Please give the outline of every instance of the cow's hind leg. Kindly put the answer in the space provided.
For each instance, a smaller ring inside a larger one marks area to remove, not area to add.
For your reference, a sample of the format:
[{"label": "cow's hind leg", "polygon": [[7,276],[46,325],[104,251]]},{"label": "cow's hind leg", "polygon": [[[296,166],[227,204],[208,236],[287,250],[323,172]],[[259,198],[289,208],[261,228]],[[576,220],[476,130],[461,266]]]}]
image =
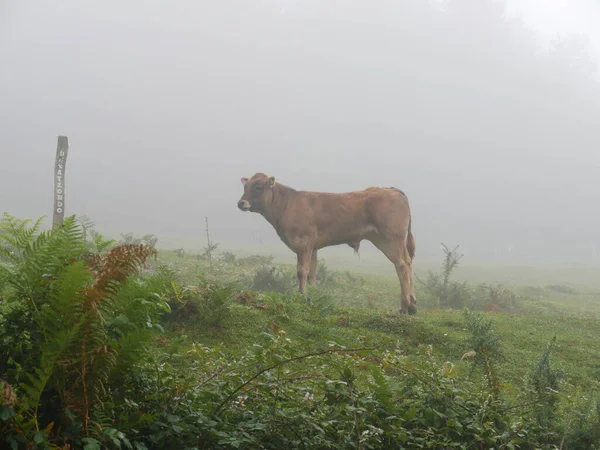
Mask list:
[{"label": "cow's hind leg", "polygon": [[408,262],[410,266],[410,270],[408,276],[410,280],[410,298],[411,302],[410,304],[409,313],[411,308],[415,311],[412,314],[417,313],[417,296],[415,293],[415,281],[413,271],[412,263],[413,259],[410,255],[407,248],[405,251],[406,255],[405,257]]},{"label": "cow's hind leg", "polygon": [[311,249],[307,248],[302,248],[297,251],[297,274],[299,285],[299,290],[302,294],[303,298],[308,302],[310,302],[306,295],[306,287],[308,274],[310,270],[311,259],[312,253]]},{"label": "cow's hind leg", "polygon": [[410,258],[406,250],[405,239],[399,238],[391,239],[387,239],[380,235],[374,235],[369,239],[395,266],[401,289],[401,307],[399,311],[402,314],[415,314],[417,311],[413,300],[414,294],[412,283],[412,266]]},{"label": "cow's hind leg", "polygon": [[317,250],[313,249],[311,257],[310,266],[310,268],[308,274],[308,284],[314,286],[316,285],[316,275],[318,262],[317,259]]},{"label": "cow's hind leg", "polygon": [[412,259],[409,254],[407,249],[405,252],[405,260],[408,261],[409,267],[409,274],[408,276],[410,284],[410,299],[409,314],[415,314],[417,310],[416,305],[417,301],[414,286],[414,280],[412,264]]},{"label": "cow's hind leg", "polygon": [[417,310],[416,303],[417,303],[416,296],[414,288],[414,280],[413,273],[412,262],[410,258],[407,253],[406,262],[407,260],[408,271],[408,275],[407,275],[410,287],[410,291],[409,298],[410,300],[408,310],[408,314],[416,314]]}]

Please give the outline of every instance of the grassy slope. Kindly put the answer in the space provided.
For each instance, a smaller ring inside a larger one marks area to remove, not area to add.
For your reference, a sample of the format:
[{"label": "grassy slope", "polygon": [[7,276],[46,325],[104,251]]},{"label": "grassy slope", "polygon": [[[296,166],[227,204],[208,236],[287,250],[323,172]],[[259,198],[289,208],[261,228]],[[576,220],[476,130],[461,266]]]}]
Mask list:
[{"label": "grassy slope", "polygon": [[[282,299],[256,298],[256,306],[236,304],[220,329],[209,329],[191,321],[178,324],[171,330],[172,335],[186,335],[188,342],[221,347],[226,353],[239,354],[257,342],[264,331],[285,330],[290,338],[308,340],[307,347],[320,347],[330,339],[348,347],[376,346],[385,347],[400,342],[409,354],[417,346],[431,344],[436,352],[456,364],[459,370],[468,370],[468,363],[460,361],[461,356],[470,349],[464,345],[465,332],[462,312],[425,307],[427,300],[417,288],[420,310],[416,316],[401,317],[396,314],[399,289],[397,279],[372,273],[361,274],[352,270],[339,272],[336,283],[327,290],[334,301],[306,305],[300,300],[289,297]],[[582,386],[588,390],[597,390],[600,384],[600,300],[596,289],[588,285],[568,293],[557,292],[554,288],[542,287],[568,278],[549,271],[549,279],[543,280],[538,271],[537,278],[529,280],[521,276],[521,284],[510,285],[522,295],[517,312],[491,312],[483,314],[493,319],[496,331],[501,335],[506,358],[499,365],[500,377],[508,383],[518,384],[537,361],[547,342],[556,334],[559,346],[553,357],[554,365],[566,371],[568,382]],[[208,274],[210,278],[220,282],[236,281],[248,285],[257,266],[239,266],[216,262],[211,272],[206,263],[190,257],[177,258],[170,252],[161,252],[159,261],[176,266],[184,282],[192,282],[198,273]],[[494,280],[492,268],[490,272],[490,280]]]}]

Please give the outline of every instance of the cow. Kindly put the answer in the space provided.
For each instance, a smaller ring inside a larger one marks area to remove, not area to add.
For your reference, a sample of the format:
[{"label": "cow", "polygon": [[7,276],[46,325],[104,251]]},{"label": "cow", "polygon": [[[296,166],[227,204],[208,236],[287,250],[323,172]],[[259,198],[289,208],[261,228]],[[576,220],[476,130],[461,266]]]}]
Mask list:
[{"label": "cow", "polygon": [[299,285],[298,289],[306,301],[306,285],[316,285],[317,251],[325,247],[346,244],[358,253],[361,241],[366,239],[371,242],[394,264],[401,288],[401,303],[400,314],[417,314],[416,299],[413,283],[412,261],[415,255],[416,244],[411,229],[411,213],[408,199],[404,192],[396,188],[370,187],[364,190],[340,193],[301,191],[275,181],[275,177],[257,173],[250,178],[241,177],[244,192],[237,205],[240,210],[259,213],[272,225],[280,238],[297,256],[297,274]]}]

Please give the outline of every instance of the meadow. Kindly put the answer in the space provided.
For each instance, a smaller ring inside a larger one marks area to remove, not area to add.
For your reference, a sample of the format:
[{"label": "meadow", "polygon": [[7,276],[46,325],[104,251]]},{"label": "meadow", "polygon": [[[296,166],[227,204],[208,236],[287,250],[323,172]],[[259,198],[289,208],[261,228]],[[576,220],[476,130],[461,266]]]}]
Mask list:
[{"label": "meadow", "polygon": [[453,448],[600,449],[600,339],[600,285],[595,283],[592,271],[564,268],[465,266],[456,249],[444,248],[438,265],[416,266],[417,315],[398,316],[399,286],[396,277],[376,268],[319,262],[317,287],[309,289],[310,304],[296,292],[295,268],[266,254],[239,256],[210,244],[202,251],[160,250],[160,240],[124,234],[119,242],[108,240],[74,217],[66,219],[61,228],[44,232],[35,224],[5,215],[0,234],[0,377],[1,381],[0,430],[6,448],[173,448],[309,448],[370,449]]}]

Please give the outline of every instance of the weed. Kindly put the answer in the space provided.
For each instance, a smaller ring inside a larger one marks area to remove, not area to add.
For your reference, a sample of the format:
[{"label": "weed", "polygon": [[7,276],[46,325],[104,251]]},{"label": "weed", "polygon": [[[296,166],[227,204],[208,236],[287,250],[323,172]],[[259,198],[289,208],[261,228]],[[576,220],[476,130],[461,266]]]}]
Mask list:
[{"label": "weed", "polygon": [[213,242],[210,238],[209,230],[208,217],[205,217],[206,232],[207,240],[207,244],[204,248],[204,252],[202,255],[203,258],[207,258],[209,262],[209,266],[212,271],[212,256],[213,252],[217,249],[219,244]]},{"label": "weed", "polygon": [[221,255],[221,259],[224,263],[231,264],[235,264],[237,263],[236,256],[234,253],[228,252],[223,252]]},{"label": "weed", "polygon": [[250,289],[267,292],[272,291],[282,293],[290,293],[295,287],[297,283],[297,279],[295,275],[289,271],[273,266],[268,266],[264,265],[258,269],[255,274]]},{"label": "weed", "polygon": [[336,277],[334,273],[330,271],[325,261],[326,260],[319,260],[317,265],[316,280],[319,285],[323,288],[333,287],[336,283]]},{"label": "weed", "polygon": [[453,271],[458,265],[460,260],[464,255],[457,253],[458,245],[451,251],[445,244],[441,244],[445,255],[441,273],[436,273],[429,270],[427,278],[423,281],[417,277],[418,281],[423,285],[427,293],[435,298],[437,303],[441,306],[456,308],[460,308],[464,305],[465,300],[468,296],[468,288],[466,282],[460,283],[451,279],[451,275]]},{"label": "weed", "polygon": [[490,393],[495,397],[499,394],[499,382],[495,366],[497,361],[502,355],[502,351],[500,345],[500,336],[493,331],[493,325],[491,320],[486,320],[481,314],[477,314],[465,308],[464,315],[467,330],[471,334],[466,338],[466,342],[470,351],[462,356],[471,358],[473,362],[471,372],[477,367],[482,368],[486,377]]},{"label": "weed", "polygon": [[540,426],[545,427],[550,427],[554,422],[556,415],[556,408],[559,398],[560,382],[563,377],[563,373],[559,370],[553,369],[550,360],[550,356],[556,345],[556,335],[547,345],[536,366],[528,377],[528,382],[533,390],[537,405],[533,416]]},{"label": "weed", "polygon": [[118,243],[123,244],[143,244],[151,248],[155,248],[158,241],[158,237],[157,237],[152,234],[148,234],[141,237],[137,237],[132,234],[134,233],[127,233],[121,234],[122,240]]}]

